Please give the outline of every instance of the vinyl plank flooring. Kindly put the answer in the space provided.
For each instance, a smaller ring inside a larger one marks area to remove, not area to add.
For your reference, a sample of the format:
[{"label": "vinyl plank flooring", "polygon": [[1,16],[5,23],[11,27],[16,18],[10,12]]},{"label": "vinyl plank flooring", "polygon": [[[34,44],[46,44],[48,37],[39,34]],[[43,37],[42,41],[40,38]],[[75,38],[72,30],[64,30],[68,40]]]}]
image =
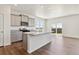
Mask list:
[{"label": "vinyl plank flooring", "polygon": [[79,55],[79,39],[74,39],[76,38],[72,39],[74,38],[68,38],[60,36],[56,36],[53,40],[52,38],[52,42],[48,44],[37,50],[30,54],[26,52],[26,51],[23,47],[23,46],[22,42],[20,42],[12,43],[12,45],[4,47],[0,47],[0,55]]}]

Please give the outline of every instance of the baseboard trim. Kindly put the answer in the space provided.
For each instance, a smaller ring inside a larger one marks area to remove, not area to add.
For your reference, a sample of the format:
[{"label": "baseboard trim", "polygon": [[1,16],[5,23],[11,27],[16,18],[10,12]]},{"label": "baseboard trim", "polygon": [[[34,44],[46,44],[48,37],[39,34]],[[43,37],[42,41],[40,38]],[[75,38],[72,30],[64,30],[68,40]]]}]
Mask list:
[{"label": "baseboard trim", "polygon": [[12,44],[15,43],[22,42],[24,40],[20,40],[20,41],[11,42]]},{"label": "baseboard trim", "polygon": [[62,37],[66,38],[77,39],[79,39],[79,38],[74,37],[64,36]]}]

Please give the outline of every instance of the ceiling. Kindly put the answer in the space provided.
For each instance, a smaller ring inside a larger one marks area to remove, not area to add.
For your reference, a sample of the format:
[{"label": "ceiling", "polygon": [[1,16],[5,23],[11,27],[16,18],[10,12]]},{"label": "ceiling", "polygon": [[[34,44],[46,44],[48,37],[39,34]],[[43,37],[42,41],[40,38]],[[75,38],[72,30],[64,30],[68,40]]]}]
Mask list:
[{"label": "ceiling", "polygon": [[[44,18],[51,18],[55,16],[61,15],[63,11],[63,7],[65,10],[69,9],[73,9],[73,7],[75,7],[79,8],[79,5],[70,5],[66,4],[68,5],[56,4],[14,4],[16,5],[12,5],[12,9],[14,9],[28,14],[39,17]],[[66,7],[67,7],[67,8],[66,9]]]}]

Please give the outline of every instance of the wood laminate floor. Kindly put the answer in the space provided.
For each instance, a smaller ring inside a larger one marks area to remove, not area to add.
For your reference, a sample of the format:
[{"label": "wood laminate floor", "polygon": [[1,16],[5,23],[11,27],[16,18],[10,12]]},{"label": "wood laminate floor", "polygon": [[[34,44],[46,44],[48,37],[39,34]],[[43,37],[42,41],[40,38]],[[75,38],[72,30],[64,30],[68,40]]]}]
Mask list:
[{"label": "wood laminate floor", "polygon": [[79,39],[68,38],[64,38],[60,35],[56,36],[54,36],[53,40],[52,38],[52,42],[41,48],[34,52],[30,54],[27,53],[24,49],[22,45],[22,42],[14,43],[12,45],[4,47],[0,47],[0,55],[75,55],[79,54]]}]

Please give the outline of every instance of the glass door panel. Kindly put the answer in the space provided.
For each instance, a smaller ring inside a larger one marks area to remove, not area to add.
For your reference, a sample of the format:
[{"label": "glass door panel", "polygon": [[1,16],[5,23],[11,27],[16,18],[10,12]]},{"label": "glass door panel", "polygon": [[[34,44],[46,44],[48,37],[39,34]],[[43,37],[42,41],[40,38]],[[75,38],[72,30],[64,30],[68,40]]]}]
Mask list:
[{"label": "glass door panel", "polygon": [[56,33],[56,24],[52,24],[52,33]]},{"label": "glass door panel", "polygon": [[61,33],[62,35],[62,23],[57,23],[57,33]]}]

